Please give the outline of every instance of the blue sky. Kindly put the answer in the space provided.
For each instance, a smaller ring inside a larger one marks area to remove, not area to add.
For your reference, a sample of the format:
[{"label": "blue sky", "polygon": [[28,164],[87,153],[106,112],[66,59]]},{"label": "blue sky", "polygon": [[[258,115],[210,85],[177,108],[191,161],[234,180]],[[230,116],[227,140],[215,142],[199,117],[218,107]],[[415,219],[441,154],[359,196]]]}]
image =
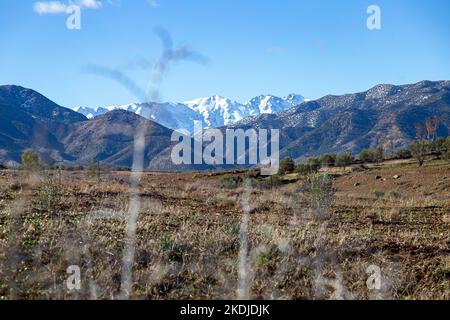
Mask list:
[{"label": "blue sky", "polygon": [[[199,97],[218,94],[242,102],[260,94],[286,95],[293,92],[315,99],[328,94],[340,94],[365,90],[379,83],[410,83],[425,79],[434,80],[450,79],[450,1],[446,0],[347,0],[343,1],[297,0],[105,0],[99,8],[82,8],[81,30],[67,30],[66,25],[67,14],[38,14],[34,9],[35,0],[1,0],[0,7],[0,84],[17,84],[37,90],[63,106],[99,106],[137,102],[137,98],[118,83],[112,80],[83,72],[85,65],[97,65],[121,70],[140,86],[145,88],[151,79],[152,67],[136,68],[136,61],[156,62],[163,48],[153,29],[161,26],[171,34],[176,47],[187,45],[208,58],[210,63],[200,65],[192,61],[183,61],[173,64],[160,85],[160,94],[163,101],[183,101]],[[382,30],[367,30],[367,7],[373,3],[381,7]]]}]

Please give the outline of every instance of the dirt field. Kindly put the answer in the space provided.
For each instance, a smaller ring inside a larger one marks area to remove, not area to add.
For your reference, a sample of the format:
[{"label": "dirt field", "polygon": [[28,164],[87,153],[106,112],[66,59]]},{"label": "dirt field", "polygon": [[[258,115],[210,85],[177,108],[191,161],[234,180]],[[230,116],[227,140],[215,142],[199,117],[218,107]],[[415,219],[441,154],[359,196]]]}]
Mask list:
[{"label": "dirt field", "polygon": [[[387,163],[365,169],[356,167],[352,170],[330,169],[334,177],[335,197],[310,187],[308,180],[294,174],[284,177],[282,185],[271,188],[249,187],[223,188],[223,173],[144,174],[139,192],[141,203],[136,231],[127,227],[129,204],[129,172],[111,172],[88,178],[86,172],[53,172],[36,175],[18,171],[0,171],[0,299],[118,299],[129,295],[133,299],[216,299],[244,297],[255,299],[450,299],[450,163],[434,161],[419,169],[413,162]],[[124,294],[124,259],[127,243],[133,258],[132,291]],[[81,270],[81,290],[68,290],[67,283],[69,266],[79,266]],[[243,180],[246,173],[227,174]],[[244,214],[248,202],[248,231]],[[131,238],[126,236],[127,230],[133,234]]]}]

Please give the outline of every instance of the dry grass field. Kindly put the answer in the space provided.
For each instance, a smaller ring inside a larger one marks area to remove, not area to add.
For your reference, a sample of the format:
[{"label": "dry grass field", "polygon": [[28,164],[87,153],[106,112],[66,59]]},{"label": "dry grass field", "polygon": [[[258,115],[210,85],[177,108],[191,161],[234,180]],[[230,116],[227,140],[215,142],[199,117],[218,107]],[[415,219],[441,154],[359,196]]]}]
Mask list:
[{"label": "dry grass field", "polygon": [[[124,249],[127,241],[131,241],[134,257],[131,299],[233,299],[246,292],[243,296],[253,299],[450,299],[450,162],[431,161],[419,169],[414,163],[394,162],[362,169],[355,166],[344,172],[340,169],[327,170],[333,177],[333,187],[316,185],[306,178],[292,174],[282,178],[282,185],[270,187],[243,187],[243,182],[225,189],[223,176],[234,177],[237,182],[245,180],[246,172],[222,173],[147,173],[142,176],[139,192],[141,202],[135,235],[131,240],[126,237],[130,172],[106,172],[97,177],[89,177],[85,171],[67,171],[32,174],[22,171],[0,171],[0,299],[121,299]],[[67,268],[74,264],[81,268],[81,289],[73,291],[67,289]],[[380,287],[372,288],[367,284],[369,266],[380,267]],[[248,231],[244,213],[248,212]]]}]

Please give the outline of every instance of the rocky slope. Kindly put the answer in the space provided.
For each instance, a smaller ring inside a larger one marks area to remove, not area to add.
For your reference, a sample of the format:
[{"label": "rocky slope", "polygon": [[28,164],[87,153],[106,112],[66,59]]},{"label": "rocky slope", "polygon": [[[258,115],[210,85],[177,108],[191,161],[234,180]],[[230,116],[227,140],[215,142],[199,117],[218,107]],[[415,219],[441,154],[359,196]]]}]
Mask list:
[{"label": "rocky slope", "polygon": [[[448,136],[450,132],[450,81],[423,81],[416,84],[396,86],[392,85],[379,85],[365,92],[335,96],[327,96],[315,101],[308,101],[285,111],[276,108],[282,102],[275,98],[263,98],[250,101],[248,109],[241,109],[242,113],[249,114],[265,111],[276,112],[245,118],[233,125],[222,129],[230,128],[281,129],[281,157],[290,156],[298,160],[314,155],[319,155],[329,152],[349,151],[356,155],[362,148],[373,147],[389,141],[397,148],[405,146],[415,138],[415,124],[424,124],[427,118],[437,116],[441,119],[437,132],[439,136]],[[22,153],[29,148],[39,153],[42,160],[48,163],[62,162],[85,165],[94,160],[115,167],[131,167],[133,156],[134,138],[137,128],[146,126],[145,166],[152,169],[177,170],[204,169],[209,167],[173,166],[170,156],[172,148],[171,136],[174,131],[137,114],[146,111],[136,109],[130,110],[114,110],[89,120],[85,116],[60,106],[34,91],[16,86],[0,86],[0,164],[18,164]],[[188,109],[206,113],[211,103],[208,99],[195,102]],[[148,105],[155,112],[172,114],[172,110],[161,105]],[[184,121],[187,115],[173,113],[172,125]],[[220,114],[220,119],[239,119],[231,112]],[[215,117],[203,117],[212,126],[214,122]],[[223,104],[220,110],[233,110]],[[219,96],[213,104],[222,103]],[[291,96],[292,101],[298,102],[295,96]],[[179,106],[171,105],[175,110]]]},{"label": "rocky slope", "polygon": [[336,96],[326,96],[318,100],[306,102],[298,106],[278,114],[261,115],[256,117],[245,119],[232,127],[251,128],[272,128],[281,129],[281,139],[282,155],[299,159],[328,152],[338,152],[344,150],[357,154],[363,148],[374,147],[390,140],[398,148],[405,146],[415,138],[415,124],[424,124],[427,118],[435,116],[440,117],[440,124],[437,132],[439,136],[448,136],[450,131],[450,81],[423,81],[415,84],[397,86],[393,85],[378,85],[367,91],[359,93]]}]

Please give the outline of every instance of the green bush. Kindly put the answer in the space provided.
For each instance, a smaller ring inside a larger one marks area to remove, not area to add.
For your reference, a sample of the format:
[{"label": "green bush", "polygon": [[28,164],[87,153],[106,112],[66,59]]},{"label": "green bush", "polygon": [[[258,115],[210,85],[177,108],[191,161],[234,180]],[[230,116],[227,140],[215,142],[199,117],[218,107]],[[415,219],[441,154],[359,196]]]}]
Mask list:
[{"label": "green bush", "polygon": [[360,161],[366,162],[375,163],[373,162],[379,163],[383,161],[384,157],[384,151],[382,147],[380,145],[380,147],[373,149],[364,149],[360,152],[359,157]]},{"label": "green bush", "polygon": [[303,163],[296,166],[295,172],[301,175],[306,176],[313,173],[315,173],[319,170],[313,170],[316,168],[313,168],[307,164]]},{"label": "green bush", "polygon": [[306,163],[302,163],[296,166],[295,168],[295,172],[301,175],[305,176],[319,171],[321,167],[321,163],[319,159],[315,157],[312,157],[308,159]]},{"label": "green bush", "polygon": [[238,177],[236,177],[229,175],[225,175],[220,178],[220,182],[222,187],[226,189],[234,189],[238,188],[241,184],[242,183],[242,179]]},{"label": "green bush", "polygon": [[310,158],[309,158],[306,164],[309,166],[312,172],[316,172],[320,170],[321,166],[321,164],[318,158],[316,157],[312,157]]},{"label": "green bush", "polygon": [[295,168],[295,163],[291,158],[287,157],[280,161],[278,173],[280,175],[282,175],[294,172]]},{"label": "green bush", "polygon": [[412,157],[412,156],[411,152],[409,148],[405,148],[398,150],[395,155],[396,158],[401,159],[408,159]]},{"label": "green bush", "polygon": [[341,152],[343,153],[339,153],[336,158],[336,166],[346,168],[346,167],[354,162],[354,159],[352,155],[348,152]]},{"label": "green bush", "polygon": [[364,162],[373,162],[373,160],[375,157],[373,151],[369,149],[364,149],[360,152],[359,157],[359,159]]},{"label": "green bush", "polygon": [[373,150],[374,154],[374,161],[378,163],[379,163],[383,162],[384,158],[384,150],[382,146],[379,146]]},{"label": "green bush", "polygon": [[443,159],[450,160],[450,137],[446,138],[443,144],[442,151],[442,155]]},{"label": "green bush", "polygon": [[402,197],[402,194],[396,191],[392,191],[372,190],[372,194],[376,196],[378,199],[385,198],[390,198],[397,199]]},{"label": "green bush", "polygon": [[268,189],[275,188],[281,185],[282,185],[282,181],[279,175],[277,174],[278,175],[273,175],[264,179],[252,179],[248,180],[250,185],[251,186],[255,188],[264,189]]},{"label": "green bush", "polygon": [[174,248],[175,244],[175,241],[169,236],[165,236],[160,239],[160,247],[162,251],[170,251]]},{"label": "green bush", "polygon": [[263,252],[258,256],[257,261],[257,265],[259,266],[263,266],[269,264],[271,260],[271,257],[269,253],[267,252]]},{"label": "green bush", "polygon": [[442,156],[443,159],[446,160],[450,160],[450,149],[446,151],[445,151]]},{"label": "green bush", "polygon": [[41,183],[38,188],[38,201],[39,209],[46,212],[55,213],[57,209],[60,202],[62,195],[62,191],[61,193],[62,188],[60,184],[50,177],[46,177]]},{"label": "green bush", "polygon": [[331,167],[335,165],[336,158],[336,154],[324,154],[320,159],[321,166],[326,167]]}]

